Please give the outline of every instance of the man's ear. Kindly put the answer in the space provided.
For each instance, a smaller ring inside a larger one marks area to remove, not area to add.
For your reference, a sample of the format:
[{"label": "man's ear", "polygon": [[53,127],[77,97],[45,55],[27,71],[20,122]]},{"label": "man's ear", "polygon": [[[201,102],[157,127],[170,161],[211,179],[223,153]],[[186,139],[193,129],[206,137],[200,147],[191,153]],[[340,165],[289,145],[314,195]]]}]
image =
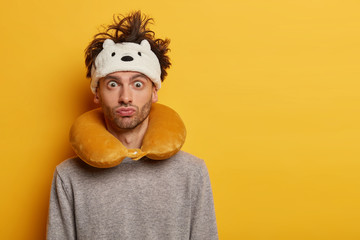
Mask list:
[{"label": "man's ear", "polygon": [[100,103],[100,99],[98,93],[98,88],[96,88],[96,91],[94,97],[94,103],[99,104]]},{"label": "man's ear", "polygon": [[158,99],[157,90],[155,86],[153,86],[152,91],[152,102],[154,103],[158,101]]}]

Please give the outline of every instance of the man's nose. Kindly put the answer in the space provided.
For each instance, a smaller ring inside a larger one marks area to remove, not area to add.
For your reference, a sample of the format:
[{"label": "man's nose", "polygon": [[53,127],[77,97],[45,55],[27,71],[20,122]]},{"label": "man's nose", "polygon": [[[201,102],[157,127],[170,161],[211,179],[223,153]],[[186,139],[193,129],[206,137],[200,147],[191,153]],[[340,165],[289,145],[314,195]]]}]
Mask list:
[{"label": "man's nose", "polygon": [[127,104],[132,102],[132,94],[131,90],[129,86],[123,86],[121,89],[119,97],[119,103],[123,103]]}]

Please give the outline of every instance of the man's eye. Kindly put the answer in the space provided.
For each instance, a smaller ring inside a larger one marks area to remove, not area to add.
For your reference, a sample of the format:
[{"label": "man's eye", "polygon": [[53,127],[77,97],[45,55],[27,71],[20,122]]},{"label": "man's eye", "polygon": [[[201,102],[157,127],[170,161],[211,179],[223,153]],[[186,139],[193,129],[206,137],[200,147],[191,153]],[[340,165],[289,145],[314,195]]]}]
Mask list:
[{"label": "man's eye", "polygon": [[135,84],[134,84],[136,88],[140,88],[144,85],[143,84],[142,82],[135,82]]},{"label": "man's eye", "polygon": [[116,87],[119,85],[114,81],[110,81],[108,84],[109,87]]}]

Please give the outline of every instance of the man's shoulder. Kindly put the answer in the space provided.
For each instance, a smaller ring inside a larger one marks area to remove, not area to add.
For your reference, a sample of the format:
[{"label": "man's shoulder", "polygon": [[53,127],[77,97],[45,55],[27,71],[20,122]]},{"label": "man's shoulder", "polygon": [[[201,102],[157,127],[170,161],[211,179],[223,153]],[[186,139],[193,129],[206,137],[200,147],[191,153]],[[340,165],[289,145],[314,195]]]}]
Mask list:
[{"label": "man's shoulder", "polygon": [[70,175],[80,172],[78,171],[87,167],[87,166],[80,158],[75,156],[75,157],[70,158],[65,160],[58,165],[56,166],[56,170],[57,174],[65,176],[66,175]]},{"label": "man's shoulder", "polygon": [[192,164],[197,164],[202,165],[204,162],[204,160],[187,152],[181,150],[173,156],[170,158],[174,158],[180,161],[186,162]]},{"label": "man's shoulder", "polygon": [[198,171],[202,172],[207,171],[207,168],[204,160],[187,152],[183,151],[179,151],[178,153],[171,157],[171,160],[175,163],[179,165],[181,165],[182,168],[186,168],[189,171],[194,171],[198,172]]}]

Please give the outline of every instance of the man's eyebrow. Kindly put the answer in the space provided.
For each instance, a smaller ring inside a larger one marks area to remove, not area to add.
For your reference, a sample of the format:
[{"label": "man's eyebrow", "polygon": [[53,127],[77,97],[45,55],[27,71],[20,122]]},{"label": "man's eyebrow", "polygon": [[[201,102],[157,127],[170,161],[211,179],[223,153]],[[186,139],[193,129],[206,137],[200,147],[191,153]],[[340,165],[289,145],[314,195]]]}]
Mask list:
[{"label": "man's eyebrow", "polygon": [[137,74],[131,77],[131,80],[133,80],[140,77],[144,78],[148,80],[150,80],[150,78],[149,78],[145,75],[141,73],[140,73],[138,74]]},{"label": "man's eyebrow", "polygon": [[122,78],[120,78],[116,76],[110,76],[112,75],[108,76],[108,75],[103,78],[105,80],[110,80],[108,79],[113,80],[111,79],[115,80],[119,80],[118,81]]}]

